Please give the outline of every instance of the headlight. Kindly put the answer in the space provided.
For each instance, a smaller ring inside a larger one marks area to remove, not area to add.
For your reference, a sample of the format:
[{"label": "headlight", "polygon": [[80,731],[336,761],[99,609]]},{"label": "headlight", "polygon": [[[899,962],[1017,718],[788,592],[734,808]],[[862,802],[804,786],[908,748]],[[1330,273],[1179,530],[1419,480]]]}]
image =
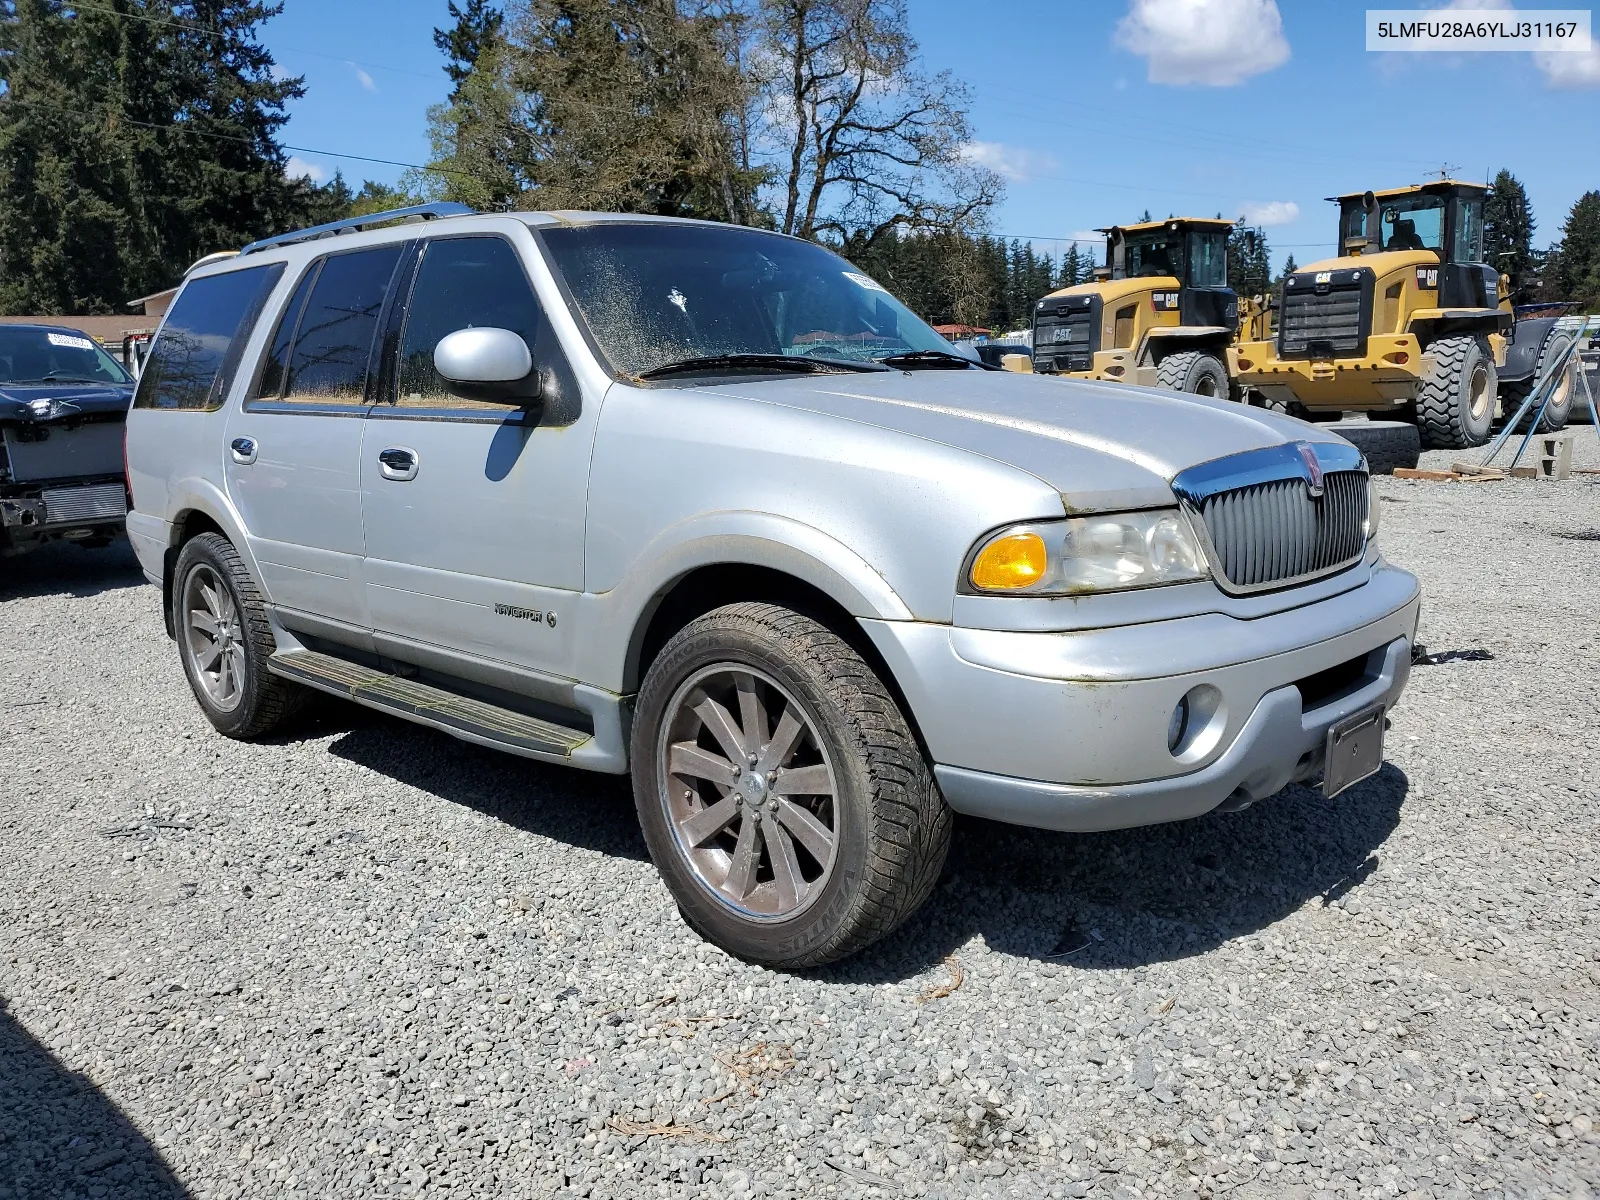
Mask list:
[{"label": "headlight", "polygon": [[1208,576],[1205,560],[1186,517],[1174,509],[1099,515],[1015,526],[992,533],[974,549],[965,578],[970,590],[987,594],[1036,595],[1069,595],[1143,587],[1199,580]]},{"label": "headlight", "polygon": [[1365,524],[1365,535],[1368,542],[1374,539],[1378,530],[1380,522],[1380,498],[1375,479],[1369,477],[1368,484],[1368,512]]}]

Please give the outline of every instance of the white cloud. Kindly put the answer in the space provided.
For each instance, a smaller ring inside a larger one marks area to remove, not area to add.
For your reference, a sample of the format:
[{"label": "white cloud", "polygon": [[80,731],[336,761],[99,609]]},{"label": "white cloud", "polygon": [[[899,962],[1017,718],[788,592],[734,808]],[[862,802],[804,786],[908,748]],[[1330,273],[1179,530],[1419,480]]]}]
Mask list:
[{"label": "white cloud", "polygon": [[[1584,51],[1546,51],[1533,53],[1531,57],[1535,65],[1545,77],[1548,86],[1560,89],[1576,89],[1600,87],[1600,37],[1592,37],[1590,50]],[[1515,10],[1516,6],[1504,0],[1449,0],[1438,11]]]},{"label": "white cloud", "polygon": [[1241,214],[1246,224],[1253,226],[1268,227],[1288,224],[1298,219],[1300,212],[1298,204],[1293,201],[1275,201],[1246,201],[1241,204]]},{"label": "white cloud", "polygon": [[1148,59],[1148,79],[1154,83],[1185,85],[1233,86],[1252,76],[1275,69],[1290,58],[1290,48],[1283,35],[1281,17],[1275,0],[1131,0],[1129,12],[1117,26],[1116,43],[1124,49]]},{"label": "white cloud", "polygon": [[1027,182],[1038,175],[1059,169],[1060,161],[1052,154],[994,142],[972,141],[962,147],[961,154],[966,161],[993,171],[1012,182]]},{"label": "white cloud", "polygon": [[367,91],[375,93],[379,90],[371,75],[360,66],[352,62],[349,64],[361,86]]},{"label": "white cloud", "polygon": [[1600,40],[1593,40],[1588,52],[1568,51],[1539,52],[1532,55],[1535,64],[1542,73],[1551,87],[1569,89],[1600,87]]},{"label": "white cloud", "polygon": [[297,156],[292,156],[286,161],[284,174],[287,179],[305,178],[314,183],[319,183],[329,178],[329,173],[325,168],[305,160]]}]

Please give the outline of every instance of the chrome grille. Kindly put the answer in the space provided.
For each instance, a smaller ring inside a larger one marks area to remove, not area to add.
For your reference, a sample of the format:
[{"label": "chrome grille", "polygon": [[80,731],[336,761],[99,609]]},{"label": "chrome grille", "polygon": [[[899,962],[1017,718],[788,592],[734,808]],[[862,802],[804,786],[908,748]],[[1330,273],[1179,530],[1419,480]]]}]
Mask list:
[{"label": "chrome grille", "polygon": [[41,494],[45,507],[47,524],[106,520],[124,516],[126,512],[126,498],[123,483],[114,483],[94,486],[43,490]]},{"label": "chrome grille", "polygon": [[1305,480],[1299,477],[1273,479],[1207,496],[1197,506],[1210,542],[1214,569],[1223,585],[1232,591],[1251,591],[1305,581],[1343,569],[1359,560],[1364,550],[1368,500],[1367,477],[1363,471],[1339,471],[1323,476],[1323,496],[1313,498]]}]

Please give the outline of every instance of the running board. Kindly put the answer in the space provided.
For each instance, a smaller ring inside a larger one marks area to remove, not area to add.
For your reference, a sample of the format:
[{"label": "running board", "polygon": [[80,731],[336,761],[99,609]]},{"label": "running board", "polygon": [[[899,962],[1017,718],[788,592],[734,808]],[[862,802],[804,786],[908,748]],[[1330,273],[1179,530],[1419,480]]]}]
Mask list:
[{"label": "running board", "polygon": [[454,735],[473,742],[548,761],[569,761],[574,751],[591,739],[589,734],[438,688],[314,651],[301,649],[275,652],[268,660],[268,668],[278,676]]}]

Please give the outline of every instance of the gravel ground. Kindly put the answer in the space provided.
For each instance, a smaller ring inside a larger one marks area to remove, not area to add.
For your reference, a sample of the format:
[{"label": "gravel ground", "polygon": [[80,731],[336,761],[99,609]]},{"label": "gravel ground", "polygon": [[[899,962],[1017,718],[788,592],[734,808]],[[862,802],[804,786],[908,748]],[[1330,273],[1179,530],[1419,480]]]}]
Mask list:
[{"label": "gravel ground", "polygon": [[[1300,787],[1242,813],[1117,834],[1067,836],[963,821],[946,877],[926,909],[885,946],[828,971],[786,976],[734,962],[687,931],[647,861],[623,782],[539,767],[330,701],[285,739],[253,746],[223,740],[202,720],[127,549],[47,551],[0,567],[0,1196],[938,1196],[1589,1196],[1600,1190],[1599,752],[1594,734],[1600,474],[1562,483],[1381,483],[1386,551],[1424,577],[1423,640],[1432,651],[1486,649],[1494,658],[1419,667],[1394,721],[1385,770],[1334,803]],[[1593,429],[1579,427],[1579,463],[1600,467]]]}]

